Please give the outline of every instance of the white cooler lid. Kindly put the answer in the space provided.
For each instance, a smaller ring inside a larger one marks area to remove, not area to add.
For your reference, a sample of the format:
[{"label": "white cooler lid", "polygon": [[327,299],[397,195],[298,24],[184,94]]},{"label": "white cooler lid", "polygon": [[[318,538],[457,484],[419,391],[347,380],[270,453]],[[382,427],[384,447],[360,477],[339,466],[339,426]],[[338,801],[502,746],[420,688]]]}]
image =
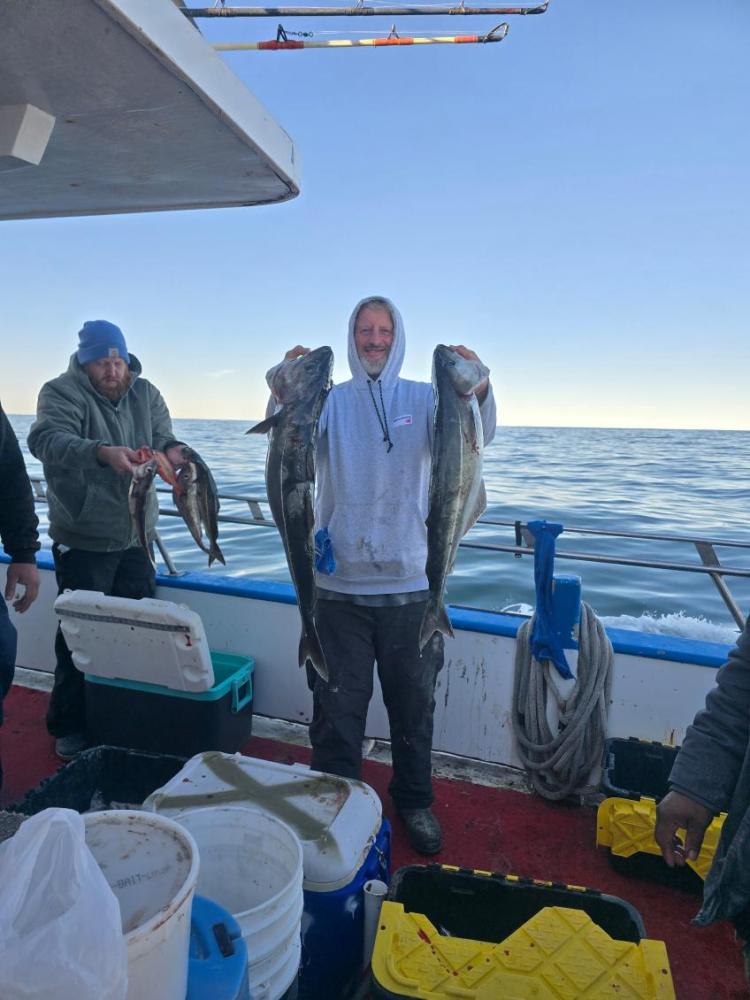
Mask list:
[{"label": "white cooler lid", "polygon": [[100,592],[76,590],[63,593],[56,599],[54,609],[60,620],[63,634],[76,667],[83,673],[100,677],[161,685],[174,690],[201,692],[210,689],[215,682],[207,638],[199,615],[186,607],[172,602],[146,598],[140,600],[106,596]]},{"label": "white cooler lid", "polygon": [[144,803],[144,808],[169,815],[200,807],[243,803],[281,819],[296,833],[302,844],[305,889],[324,892],[333,891],[346,885],[356,876],[373,844],[381,825],[382,811],[380,799],[374,790],[365,783],[315,771],[301,764],[287,765],[235,754],[231,755],[212,751],[196,755],[165,785],[151,794]]}]

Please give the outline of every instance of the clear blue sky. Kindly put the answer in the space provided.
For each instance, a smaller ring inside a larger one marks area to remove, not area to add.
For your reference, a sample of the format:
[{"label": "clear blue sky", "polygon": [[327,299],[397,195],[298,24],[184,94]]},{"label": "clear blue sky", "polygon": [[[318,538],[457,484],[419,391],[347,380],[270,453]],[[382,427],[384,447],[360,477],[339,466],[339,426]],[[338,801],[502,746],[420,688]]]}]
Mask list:
[{"label": "clear blue sky", "polygon": [[[352,304],[364,294],[387,294],[400,304],[407,330],[406,376],[428,378],[431,350],[436,342],[464,342],[491,366],[505,424],[750,428],[750,130],[748,126],[750,2],[739,0],[710,4],[687,0],[553,0],[546,16],[510,19],[511,33],[501,45],[233,54],[224,57],[295,141],[302,163],[302,194],[287,204],[263,208],[0,224],[3,354],[0,395],[9,412],[33,412],[38,385],[65,368],[81,321],[102,316],[118,323],[176,416],[253,418],[264,410],[264,371],[289,345],[330,343],[340,360],[337,379],[346,378],[345,325]],[[400,34],[482,32],[501,19],[400,19]],[[276,22],[232,20],[205,29],[214,39],[270,38]],[[388,19],[286,20],[289,29],[350,31],[390,26]]]}]

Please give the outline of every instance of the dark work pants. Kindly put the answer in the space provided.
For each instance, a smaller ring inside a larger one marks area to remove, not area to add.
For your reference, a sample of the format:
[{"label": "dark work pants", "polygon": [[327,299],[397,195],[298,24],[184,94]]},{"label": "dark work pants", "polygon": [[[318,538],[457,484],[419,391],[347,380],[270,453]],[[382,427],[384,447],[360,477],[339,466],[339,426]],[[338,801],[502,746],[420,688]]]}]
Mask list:
[{"label": "dark work pants", "polygon": [[[58,544],[52,548],[59,594],[66,590],[88,590],[101,592],[107,595],[138,599],[155,595],[155,572],[144,550],[138,547],[112,552],[98,552],[75,549],[60,550]],[[85,732],[86,726],[85,711],[84,676],[75,667],[59,626],[55,640],[56,665],[54,683],[47,714],[47,727],[49,732],[56,737]]]},{"label": "dark work pants", "polygon": [[328,684],[308,667],[308,679],[313,692],[313,719],[310,726],[310,737],[313,749],[311,768],[350,778],[361,779],[362,749],[368,707],[373,689],[373,667],[376,663],[390,726],[393,772],[388,791],[398,809],[427,808],[433,801],[431,762],[435,687],[437,675],[443,664],[443,636],[436,633],[420,657],[418,639],[425,602],[393,607],[368,607],[342,601],[319,600],[317,605],[316,624],[330,674]]}]

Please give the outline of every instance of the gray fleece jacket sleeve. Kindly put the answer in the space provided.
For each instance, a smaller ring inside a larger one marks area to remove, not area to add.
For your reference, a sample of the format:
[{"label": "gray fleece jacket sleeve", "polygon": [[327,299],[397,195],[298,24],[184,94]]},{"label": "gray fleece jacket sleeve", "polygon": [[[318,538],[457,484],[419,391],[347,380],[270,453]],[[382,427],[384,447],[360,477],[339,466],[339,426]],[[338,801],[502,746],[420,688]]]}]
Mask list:
[{"label": "gray fleece jacket sleeve", "polygon": [[81,436],[81,427],[84,421],[84,403],[72,393],[65,393],[52,383],[47,383],[42,389],[38,398],[37,417],[29,433],[28,444],[30,452],[45,465],[56,465],[74,468],[98,468],[97,450],[100,445],[109,444],[104,440],[93,440]]},{"label": "gray fleece jacket sleeve", "polygon": [[731,651],[727,663],[717,672],[716,685],[708,694],[705,708],[697,714],[692,725],[688,728],[684,742],[670,774],[670,788],[682,793],[717,813],[728,809],[748,747],[750,736],[750,617],[736,645]]}]

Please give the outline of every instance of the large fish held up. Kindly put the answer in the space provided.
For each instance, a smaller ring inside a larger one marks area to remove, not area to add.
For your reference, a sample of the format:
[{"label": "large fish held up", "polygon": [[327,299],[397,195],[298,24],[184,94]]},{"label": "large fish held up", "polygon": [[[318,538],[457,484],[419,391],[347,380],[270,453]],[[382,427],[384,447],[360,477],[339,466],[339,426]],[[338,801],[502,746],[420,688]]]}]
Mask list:
[{"label": "large fish held up", "polygon": [[486,495],[482,475],[483,429],[474,388],[488,376],[489,371],[481,362],[468,360],[444,345],[437,345],[433,358],[433,385],[435,396],[433,455],[429,495],[429,510],[427,519],[428,549],[426,569],[429,585],[429,597],[422,621],[419,644],[421,652],[437,631],[453,637],[453,631],[444,602],[444,596],[447,579],[452,571],[460,540],[486,509]]},{"label": "large fish held up", "polygon": [[225,565],[225,559],[218,543],[218,522],[219,502],[217,488],[210,470],[198,453],[186,445],[182,445],[182,463],[176,473],[176,479],[173,489],[173,499],[177,508],[199,548],[208,554],[208,562],[209,568],[215,559]]},{"label": "large fish held up", "polygon": [[302,634],[299,645],[299,666],[310,663],[323,680],[328,680],[328,669],[315,624],[316,594],[315,576],[314,509],[315,458],[317,425],[331,382],[333,355],[331,347],[321,347],[280,366],[273,379],[272,392],[282,407],[271,417],[252,428],[248,433],[271,433],[266,464],[266,483],[269,505],[282,539],[290,572],[297,596],[302,625]]}]

